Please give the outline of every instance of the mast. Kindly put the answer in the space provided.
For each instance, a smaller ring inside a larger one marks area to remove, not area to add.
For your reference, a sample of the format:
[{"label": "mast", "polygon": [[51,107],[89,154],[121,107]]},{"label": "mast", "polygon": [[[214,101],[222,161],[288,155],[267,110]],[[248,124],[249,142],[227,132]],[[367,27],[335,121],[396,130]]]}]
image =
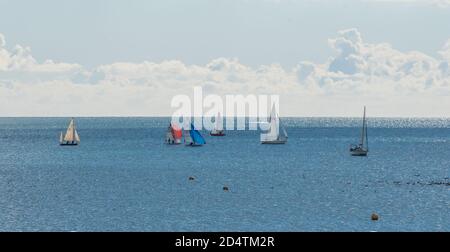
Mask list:
[{"label": "mast", "polygon": [[215,122],[215,130],[217,131],[221,131],[223,128],[223,124],[220,112],[218,112]]},{"label": "mast", "polygon": [[279,137],[279,128],[281,123],[280,123],[278,115],[276,112],[275,104],[274,103],[272,107],[271,118],[271,131],[272,135],[274,132],[276,135],[276,139],[280,138]]},{"label": "mast", "polygon": [[365,123],[366,117],[366,107],[364,106],[363,122],[363,124],[361,136],[361,144],[362,148],[364,145],[364,140],[366,136],[366,132],[365,134],[366,128],[365,130],[366,126],[366,121]]},{"label": "mast", "polygon": [[76,142],[76,137],[75,136],[76,132],[75,129],[75,125],[74,118],[72,118],[73,127],[72,128],[72,137],[73,135],[72,141],[74,141],[74,138]]}]

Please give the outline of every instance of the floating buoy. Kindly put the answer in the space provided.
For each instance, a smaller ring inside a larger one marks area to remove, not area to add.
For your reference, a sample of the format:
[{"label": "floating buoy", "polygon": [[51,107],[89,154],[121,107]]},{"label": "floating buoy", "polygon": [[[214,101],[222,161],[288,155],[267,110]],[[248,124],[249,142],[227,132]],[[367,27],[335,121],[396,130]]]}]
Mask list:
[{"label": "floating buoy", "polygon": [[229,188],[226,186],[224,186],[223,189],[225,191],[229,191]]},{"label": "floating buoy", "polygon": [[189,178],[190,182],[191,181],[195,180],[195,178],[191,176]]},{"label": "floating buoy", "polygon": [[379,219],[379,216],[375,213],[374,212],[371,216],[371,220],[376,221]]}]

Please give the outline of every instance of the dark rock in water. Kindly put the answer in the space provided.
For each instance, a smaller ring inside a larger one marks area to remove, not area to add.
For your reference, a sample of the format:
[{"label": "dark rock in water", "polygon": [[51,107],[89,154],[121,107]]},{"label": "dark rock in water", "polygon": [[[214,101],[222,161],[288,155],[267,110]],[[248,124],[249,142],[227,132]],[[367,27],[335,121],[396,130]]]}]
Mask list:
[{"label": "dark rock in water", "polygon": [[190,182],[191,181],[195,180],[195,178],[191,176],[189,178]]},{"label": "dark rock in water", "polygon": [[376,221],[378,221],[379,218],[378,214],[374,213],[371,215],[371,220]]},{"label": "dark rock in water", "polygon": [[225,191],[229,191],[229,188],[226,186],[224,186],[223,189]]}]

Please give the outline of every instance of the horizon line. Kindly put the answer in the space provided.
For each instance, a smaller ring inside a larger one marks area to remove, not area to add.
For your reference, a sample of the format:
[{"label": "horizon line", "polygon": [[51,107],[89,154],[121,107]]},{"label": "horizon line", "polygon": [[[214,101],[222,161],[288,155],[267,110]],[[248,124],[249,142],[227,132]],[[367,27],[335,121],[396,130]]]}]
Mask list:
[{"label": "horizon line", "polygon": [[[161,115],[104,115],[97,115],[93,116],[87,115],[80,115],[76,116],[72,115],[64,116],[30,116],[27,115],[23,116],[0,116],[0,119],[5,118],[170,118],[173,116]],[[450,116],[444,116],[440,117],[436,116],[366,116],[366,118],[392,119],[450,119]],[[359,118],[362,116],[280,116],[280,118]],[[250,116],[235,116],[232,118],[250,118]],[[225,116],[223,118],[231,118]],[[190,118],[195,118],[194,116]]]}]

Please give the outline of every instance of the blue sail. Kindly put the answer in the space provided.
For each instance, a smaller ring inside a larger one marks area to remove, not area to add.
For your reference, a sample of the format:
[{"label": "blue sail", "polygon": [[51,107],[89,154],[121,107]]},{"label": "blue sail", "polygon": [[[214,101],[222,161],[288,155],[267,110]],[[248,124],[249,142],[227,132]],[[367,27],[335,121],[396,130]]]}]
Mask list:
[{"label": "blue sail", "polygon": [[198,130],[195,130],[194,126],[191,123],[190,135],[192,139],[195,144],[206,144],[205,140],[204,139]]}]

